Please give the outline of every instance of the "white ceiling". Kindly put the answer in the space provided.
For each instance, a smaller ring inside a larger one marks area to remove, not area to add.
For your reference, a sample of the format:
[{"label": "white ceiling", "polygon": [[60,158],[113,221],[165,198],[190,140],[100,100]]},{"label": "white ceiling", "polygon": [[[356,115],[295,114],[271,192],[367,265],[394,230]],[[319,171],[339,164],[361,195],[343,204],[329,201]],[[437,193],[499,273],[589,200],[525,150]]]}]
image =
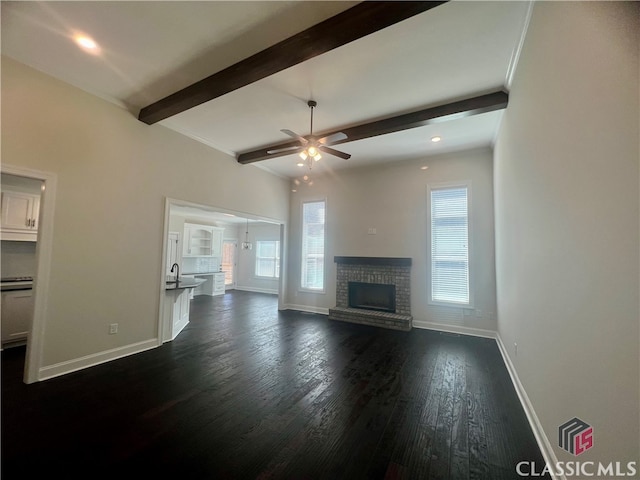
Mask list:
[{"label": "white ceiling", "polygon": [[[469,97],[507,86],[525,29],[530,1],[452,1],[170,118],[159,123],[232,155],[289,140],[279,129],[290,129],[302,135],[309,134],[309,98],[318,102],[314,117],[314,132],[329,131]],[[204,1],[18,2],[2,1],[2,53],[128,109],[135,117],[141,108],[346,9],[358,2],[308,1]],[[353,156],[347,161],[325,154],[313,169],[323,171],[420,157],[477,146],[490,146],[495,136],[502,113],[494,112],[344,144],[334,147]],[[295,177],[301,174],[294,154],[258,163],[281,176]],[[91,35],[101,47],[100,55],[89,55],[77,47],[71,38],[76,31]],[[436,145],[428,139],[437,134],[444,139]]]}]

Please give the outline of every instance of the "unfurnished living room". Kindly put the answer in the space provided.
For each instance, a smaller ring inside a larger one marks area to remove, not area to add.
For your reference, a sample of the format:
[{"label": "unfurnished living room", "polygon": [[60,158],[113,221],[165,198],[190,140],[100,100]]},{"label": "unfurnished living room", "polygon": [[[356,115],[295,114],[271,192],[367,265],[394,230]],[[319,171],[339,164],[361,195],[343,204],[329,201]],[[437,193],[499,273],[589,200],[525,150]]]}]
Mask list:
[{"label": "unfurnished living room", "polygon": [[640,4],[636,2],[486,1],[149,1],[1,1],[1,388],[1,472],[3,478],[105,478],[154,476],[204,479],[391,479],[640,478]]}]

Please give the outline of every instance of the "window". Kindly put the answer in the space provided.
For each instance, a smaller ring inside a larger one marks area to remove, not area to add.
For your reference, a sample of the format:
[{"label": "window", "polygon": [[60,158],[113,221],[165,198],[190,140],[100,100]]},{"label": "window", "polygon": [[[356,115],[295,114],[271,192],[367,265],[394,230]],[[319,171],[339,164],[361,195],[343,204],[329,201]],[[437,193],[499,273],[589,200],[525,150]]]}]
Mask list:
[{"label": "window", "polygon": [[257,277],[274,278],[279,278],[280,266],[280,241],[268,240],[256,240],[256,254],[255,273]]},{"label": "window", "polygon": [[468,197],[468,187],[465,186],[430,188],[431,238],[431,288],[430,299],[432,303],[437,303],[463,305],[470,305],[469,242]]},{"label": "window", "polygon": [[301,288],[320,291],[324,291],[324,260],[325,222],[325,201],[303,202],[303,209],[302,218],[303,222],[302,239]]}]

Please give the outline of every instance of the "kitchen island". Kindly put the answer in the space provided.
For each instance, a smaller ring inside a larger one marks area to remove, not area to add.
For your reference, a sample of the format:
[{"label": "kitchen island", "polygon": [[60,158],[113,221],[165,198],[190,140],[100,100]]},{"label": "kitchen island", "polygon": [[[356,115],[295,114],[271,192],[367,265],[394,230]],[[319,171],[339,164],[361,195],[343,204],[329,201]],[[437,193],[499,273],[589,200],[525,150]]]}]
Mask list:
[{"label": "kitchen island", "polygon": [[181,277],[178,281],[174,280],[167,281],[165,287],[165,292],[163,316],[163,333],[162,337],[163,343],[174,340],[179,333],[185,328],[189,321],[190,303],[190,290],[196,288],[206,280],[197,278]]}]

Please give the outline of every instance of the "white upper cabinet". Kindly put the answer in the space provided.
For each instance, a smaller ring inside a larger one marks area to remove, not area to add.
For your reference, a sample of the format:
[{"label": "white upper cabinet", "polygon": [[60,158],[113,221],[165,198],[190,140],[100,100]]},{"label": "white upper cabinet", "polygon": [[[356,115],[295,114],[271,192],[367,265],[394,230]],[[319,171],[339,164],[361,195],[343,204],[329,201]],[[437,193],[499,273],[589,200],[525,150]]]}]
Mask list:
[{"label": "white upper cabinet", "polygon": [[1,217],[0,221],[2,232],[2,239],[10,240],[36,241],[37,237],[38,221],[40,197],[37,195],[9,190],[3,190],[2,195],[2,200]]},{"label": "white upper cabinet", "polygon": [[224,229],[220,228],[214,227],[212,231],[212,251],[211,255],[215,257],[222,257],[223,239],[223,235]]},{"label": "white upper cabinet", "polygon": [[183,256],[190,257],[196,256],[203,257],[220,257],[222,253],[223,228],[204,225],[185,223],[184,230]]}]

